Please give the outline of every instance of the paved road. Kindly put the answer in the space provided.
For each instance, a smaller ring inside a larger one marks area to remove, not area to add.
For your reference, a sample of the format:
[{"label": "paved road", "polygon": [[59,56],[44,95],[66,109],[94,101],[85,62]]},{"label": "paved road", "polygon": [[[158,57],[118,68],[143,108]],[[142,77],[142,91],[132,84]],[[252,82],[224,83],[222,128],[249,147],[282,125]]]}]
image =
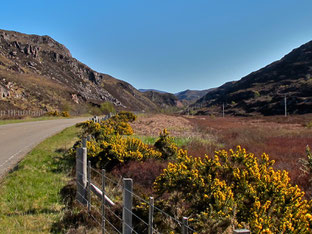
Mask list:
[{"label": "paved road", "polygon": [[0,179],[11,169],[33,148],[42,141],[48,137],[53,135],[59,132],[67,127],[71,126],[79,122],[86,120],[86,118],[78,118],[74,119],[66,119],[54,120],[40,121],[10,124],[0,126]]}]

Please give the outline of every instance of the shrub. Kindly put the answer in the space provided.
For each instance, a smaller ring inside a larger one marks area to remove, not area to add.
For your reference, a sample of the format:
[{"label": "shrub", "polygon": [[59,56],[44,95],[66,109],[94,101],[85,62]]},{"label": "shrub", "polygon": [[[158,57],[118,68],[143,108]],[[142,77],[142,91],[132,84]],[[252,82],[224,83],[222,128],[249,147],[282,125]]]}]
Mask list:
[{"label": "shrub", "polygon": [[46,115],[50,116],[59,117],[59,116],[64,117],[70,117],[70,114],[66,111],[60,112],[56,110],[48,112],[47,113]]},{"label": "shrub", "polygon": [[59,112],[56,110],[52,111],[45,113],[49,116],[59,116]]},{"label": "shrub", "polygon": [[134,121],[136,117],[136,116],[131,113],[131,115],[129,114],[118,114],[109,119],[105,120],[100,123],[96,123],[92,121],[91,120],[76,124],[77,127],[82,127],[83,131],[83,135],[91,135],[97,140],[105,140],[107,136],[116,134],[123,135],[131,135],[133,134],[133,130],[129,123],[127,122]]},{"label": "shrub", "polygon": [[[238,146],[236,151],[231,150],[227,151],[223,150],[216,152],[213,158],[206,156],[203,158],[188,156],[186,151],[180,150],[178,153],[178,161],[174,163],[169,163],[167,169],[156,179],[155,188],[159,195],[178,196],[174,201],[183,200],[186,204],[186,209],[184,215],[189,215],[194,218],[193,224],[198,230],[206,228],[206,221],[211,220],[216,220],[233,219],[236,226],[241,227],[247,222],[250,228],[253,233],[307,233],[312,231],[310,227],[312,219],[311,212],[311,202],[303,199],[304,193],[296,186],[292,186],[289,182],[290,180],[286,171],[274,170],[272,166],[275,161],[270,161],[268,155],[263,154],[260,159]],[[174,207],[174,203],[167,206]],[[173,200],[167,197],[167,201]]]},{"label": "shrub", "polygon": [[137,116],[132,113],[133,112],[122,111],[120,112],[116,115],[111,118],[113,120],[117,122],[134,122],[136,120]]},{"label": "shrub", "polygon": [[[144,143],[139,139],[131,137],[125,137],[125,135],[133,135],[133,130],[127,121],[135,121],[136,116],[128,112],[123,112],[111,118],[100,123],[95,123],[92,121],[86,121],[75,125],[83,128],[83,135],[91,135],[93,140],[87,142],[88,156],[92,164],[99,168],[105,168],[109,170],[119,164],[124,164],[132,160],[141,161],[152,158],[156,159],[161,158],[162,154],[148,145]],[[75,154],[75,150],[72,150],[71,154]]]},{"label": "shrub", "polygon": [[312,121],[308,121],[310,122],[306,123],[306,127],[310,129],[311,127],[312,129]]},{"label": "shrub", "polygon": [[306,158],[301,158],[300,157],[299,162],[301,165],[300,169],[304,174],[309,176],[309,181],[308,179],[309,187],[310,188],[311,188],[312,176],[312,154],[309,146],[307,144],[306,149]]},{"label": "shrub", "polygon": [[100,109],[102,113],[103,114],[116,113],[116,111],[114,106],[115,105],[110,102],[105,102],[101,104]]},{"label": "shrub", "polygon": [[178,149],[175,143],[174,142],[174,138],[169,136],[169,132],[165,129],[160,133],[159,139],[154,143],[155,148],[161,152],[162,156],[163,159],[172,158],[173,158],[176,156]]},{"label": "shrub", "polygon": [[161,158],[161,153],[154,150],[140,140],[135,138],[124,138],[118,134],[112,136],[105,141],[95,142],[97,141],[88,141],[87,145],[88,151],[88,156],[92,164],[100,168],[104,168],[109,171],[117,165],[121,164],[125,164],[132,160],[138,161],[142,161],[151,158]]},{"label": "shrub", "polygon": [[167,162],[154,159],[148,159],[144,161],[132,161],[126,164],[121,165],[120,167],[116,167],[113,169],[112,174],[118,177],[131,178],[135,181],[134,186],[140,187],[139,188],[142,194],[142,190],[147,192],[143,194],[150,193],[154,182],[157,177],[162,173],[163,169],[167,167]]},{"label": "shrub", "polygon": [[60,116],[65,117],[70,117],[70,114],[66,111],[62,111],[64,112],[61,112]]}]

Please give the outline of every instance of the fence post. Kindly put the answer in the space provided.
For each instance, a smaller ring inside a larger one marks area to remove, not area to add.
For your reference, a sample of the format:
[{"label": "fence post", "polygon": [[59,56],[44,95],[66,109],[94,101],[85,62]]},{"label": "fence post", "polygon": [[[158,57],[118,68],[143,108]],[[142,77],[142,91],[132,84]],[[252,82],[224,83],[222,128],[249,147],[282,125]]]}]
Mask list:
[{"label": "fence post", "polygon": [[187,217],[183,217],[182,220],[182,234],[188,234],[188,226],[187,228],[188,224],[188,218]]},{"label": "fence post", "polygon": [[88,189],[87,193],[88,207],[88,212],[92,211],[91,210],[91,163],[92,162],[88,161],[87,180],[87,191]]},{"label": "fence post", "polygon": [[102,169],[102,234],[105,234],[105,169]]},{"label": "fence post", "polygon": [[153,232],[153,222],[154,206],[154,199],[155,198],[151,197],[149,199],[149,217],[148,230],[148,234],[152,234]]},{"label": "fence post", "polygon": [[87,139],[88,138],[84,137],[82,139],[82,146],[83,148],[87,148]]},{"label": "fence post", "polygon": [[76,157],[76,169],[77,189],[77,194],[76,199],[83,204],[87,204],[86,195],[87,175],[87,149],[85,148],[77,148]]},{"label": "fence post", "polygon": [[232,232],[235,234],[250,234],[251,232],[247,229],[236,229]]},{"label": "fence post", "polygon": [[132,208],[133,196],[132,198],[133,183],[132,179],[128,178],[123,178],[123,232],[121,233],[126,234],[131,234],[132,232]]}]

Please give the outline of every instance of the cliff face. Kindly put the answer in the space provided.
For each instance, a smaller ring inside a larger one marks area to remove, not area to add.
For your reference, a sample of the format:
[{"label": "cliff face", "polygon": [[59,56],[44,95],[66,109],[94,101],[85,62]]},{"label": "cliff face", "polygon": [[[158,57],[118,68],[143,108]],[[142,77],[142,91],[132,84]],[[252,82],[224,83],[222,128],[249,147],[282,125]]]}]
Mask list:
[{"label": "cliff face", "polygon": [[24,108],[38,109],[61,108],[65,106],[70,106],[71,108],[78,109],[89,104],[97,105],[106,101],[113,103],[116,107],[132,110],[149,110],[158,108],[159,107],[144,96],[131,85],[123,81],[114,78],[106,74],[98,73],[79,61],[72,57],[68,49],[48,36],[29,35],[16,32],[0,30],[0,89],[2,93],[9,91],[10,95],[0,95],[0,108],[11,108],[26,109]]},{"label": "cliff face", "polygon": [[237,115],[252,115],[256,114],[271,115],[284,114],[284,97],[287,96],[287,102],[288,112],[292,114],[312,113],[312,40],[289,53],[280,60],[273,63],[257,71],[250,74],[238,81],[233,82],[229,82],[210,92],[196,102],[191,108],[202,114],[207,114],[220,111],[224,102],[226,113]]}]

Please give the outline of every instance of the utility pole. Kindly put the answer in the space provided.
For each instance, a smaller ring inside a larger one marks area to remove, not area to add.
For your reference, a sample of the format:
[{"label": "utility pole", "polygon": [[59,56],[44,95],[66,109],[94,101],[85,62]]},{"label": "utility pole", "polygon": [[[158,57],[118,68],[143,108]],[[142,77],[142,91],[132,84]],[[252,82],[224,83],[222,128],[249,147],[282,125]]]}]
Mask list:
[{"label": "utility pole", "polygon": [[222,116],[224,119],[224,112],[225,106],[223,102],[222,109]]},{"label": "utility pole", "polygon": [[285,117],[287,117],[287,98],[285,94],[284,100],[285,112]]}]

